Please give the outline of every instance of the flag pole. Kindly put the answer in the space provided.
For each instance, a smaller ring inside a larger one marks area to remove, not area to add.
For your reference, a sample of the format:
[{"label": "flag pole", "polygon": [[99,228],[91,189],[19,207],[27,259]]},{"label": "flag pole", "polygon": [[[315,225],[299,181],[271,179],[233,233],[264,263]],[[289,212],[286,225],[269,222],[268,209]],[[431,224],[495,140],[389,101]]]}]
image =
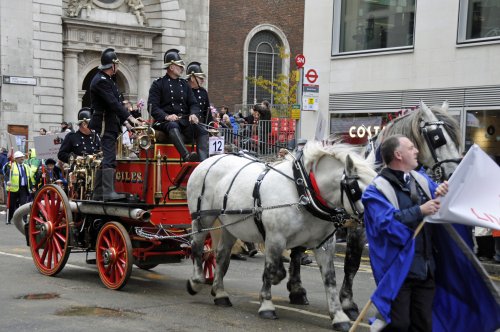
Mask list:
[{"label": "flag pole", "polygon": [[[349,332],[355,332],[359,324],[362,320],[363,319],[372,303],[371,297],[363,308],[359,315],[349,330]],[[425,223],[425,220],[421,222],[420,223],[415,230],[415,231],[412,239],[413,241],[423,228]]]},{"label": "flag pole", "polygon": [[[9,186],[9,190],[7,194],[7,200],[6,217],[5,221],[6,223],[10,222],[9,217],[10,208],[11,192],[11,186]],[[9,157],[9,178],[7,182],[11,182],[12,180],[12,171],[13,153],[14,155],[13,147],[11,147],[11,151]]]}]

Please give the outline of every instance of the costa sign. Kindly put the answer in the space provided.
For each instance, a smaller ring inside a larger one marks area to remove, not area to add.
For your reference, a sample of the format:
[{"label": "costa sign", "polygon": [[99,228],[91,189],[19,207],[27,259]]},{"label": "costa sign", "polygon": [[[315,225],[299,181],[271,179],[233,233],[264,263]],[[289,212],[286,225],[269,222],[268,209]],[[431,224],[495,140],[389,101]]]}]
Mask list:
[{"label": "costa sign", "polygon": [[367,136],[368,138],[378,134],[378,132],[383,128],[380,126],[367,126],[369,127],[363,126],[351,126],[349,129],[349,136],[353,138],[357,137],[360,138]]}]

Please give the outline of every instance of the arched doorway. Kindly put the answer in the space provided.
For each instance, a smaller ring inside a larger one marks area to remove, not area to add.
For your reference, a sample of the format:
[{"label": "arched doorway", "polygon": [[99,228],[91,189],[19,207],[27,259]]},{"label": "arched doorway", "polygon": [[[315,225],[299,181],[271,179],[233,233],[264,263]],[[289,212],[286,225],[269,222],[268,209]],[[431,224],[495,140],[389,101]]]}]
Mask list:
[{"label": "arched doorway", "polygon": [[[82,99],[82,107],[91,107],[90,90],[90,84],[93,78],[98,71],[97,67],[89,71],[89,73],[85,77],[83,81],[82,88],[84,92]],[[117,83],[118,89],[123,100],[128,99],[130,95],[129,86],[125,77],[119,70],[115,77],[115,82]]]}]

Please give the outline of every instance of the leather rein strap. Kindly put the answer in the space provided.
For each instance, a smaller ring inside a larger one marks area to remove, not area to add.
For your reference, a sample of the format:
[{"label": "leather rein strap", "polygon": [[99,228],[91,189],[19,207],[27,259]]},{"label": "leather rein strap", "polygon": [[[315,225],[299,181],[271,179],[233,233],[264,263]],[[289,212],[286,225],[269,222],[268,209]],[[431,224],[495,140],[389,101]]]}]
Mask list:
[{"label": "leather rein strap", "polygon": [[314,176],[312,178],[306,174],[304,167],[301,161],[302,157],[302,152],[301,150],[293,163],[293,170],[296,188],[300,198],[306,210],[316,217],[326,221],[333,222],[335,227],[339,227],[344,219],[347,215],[346,211],[342,208],[331,208],[326,205],[326,201],[322,198]]}]

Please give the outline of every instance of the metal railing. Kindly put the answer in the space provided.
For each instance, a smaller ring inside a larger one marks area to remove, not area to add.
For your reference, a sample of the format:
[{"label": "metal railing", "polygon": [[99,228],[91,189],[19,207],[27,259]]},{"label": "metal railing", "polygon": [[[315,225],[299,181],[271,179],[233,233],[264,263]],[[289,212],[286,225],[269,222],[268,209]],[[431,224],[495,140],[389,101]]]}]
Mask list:
[{"label": "metal railing", "polygon": [[227,127],[223,125],[219,124],[217,128],[209,130],[212,136],[224,137],[225,152],[235,152],[241,150],[245,150],[260,157],[277,156],[280,149],[284,148],[292,150],[295,146],[296,120],[285,118],[273,118],[270,120],[260,120],[255,124],[248,124],[242,123],[238,124],[237,128],[230,125]]}]

